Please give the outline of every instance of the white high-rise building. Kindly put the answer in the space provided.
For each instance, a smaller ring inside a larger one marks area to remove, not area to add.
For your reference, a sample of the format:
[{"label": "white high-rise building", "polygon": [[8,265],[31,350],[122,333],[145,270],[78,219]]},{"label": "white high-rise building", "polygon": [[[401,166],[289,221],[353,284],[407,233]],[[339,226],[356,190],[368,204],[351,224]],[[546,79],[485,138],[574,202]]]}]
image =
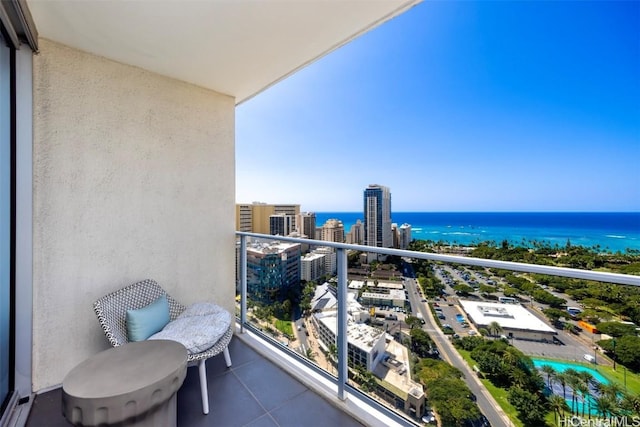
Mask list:
[{"label": "white high-rise building", "polygon": [[412,234],[411,225],[406,223],[405,223],[400,226],[399,232],[400,234],[400,246],[399,244],[400,249],[407,249],[409,246],[409,244],[412,240]]},{"label": "white high-rise building", "polygon": [[316,247],[311,253],[321,254],[325,255],[324,261],[325,265],[325,274],[335,275],[337,271],[337,256],[333,248],[327,247]]},{"label": "white high-rise building", "polygon": [[309,253],[301,258],[301,279],[305,281],[316,281],[326,274],[325,264],[325,260],[326,254],[318,253]]}]

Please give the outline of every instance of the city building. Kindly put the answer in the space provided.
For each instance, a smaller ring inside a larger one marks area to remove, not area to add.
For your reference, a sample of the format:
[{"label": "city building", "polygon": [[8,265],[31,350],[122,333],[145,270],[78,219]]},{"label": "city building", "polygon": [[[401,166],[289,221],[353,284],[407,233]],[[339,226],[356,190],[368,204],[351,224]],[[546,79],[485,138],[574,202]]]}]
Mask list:
[{"label": "city building", "polygon": [[336,275],[337,269],[337,256],[333,248],[323,246],[321,247],[317,247],[311,251],[312,253],[321,254],[325,255],[324,259],[325,267],[325,274],[332,276]]},{"label": "city building", "polygon": [[[358,323],[349,318],[348,323],[347,331],[348,353],[349,365],[353,367],[359,365],[372,372],[385,355],[385,338],[386,334],[381,330],[374,328],[362,323]],[[312,315],[312,322],[318,333],[319,343],[327,352],[331,345],[335,345],[336,341],[337,321],[336,312],[318,312]]]},{"label": "city building", "polygon": [[296,219],[297,231],[303,236],[310,239],[316,239],[316,217],[315,213],[311,212],[301,212]]},{"label": "city building", "polygon": [[293,230],[296,226],[295,219],[300,212],[300,205],[294,204],[270,204],[259,202],[254,202],[250,204],[236,204],[236,226],[239,231],[251,232],[265,234],[271,234],[271,229],[270,216],[278,214],[284,214],[293,217]]},{"label": "city building", "polygon": [[364,244],[368,246],[372,246],[388,248],[393,246],[393,238],[391,228],[391,195],[389,187],[373,184],[365,189],[363,194],[364,210]]},{"label": "city building", "polygon": [[301,280],[308,281],[317,281],[321,278],[326,274],[325,265],[325,260],[326,254],[316,253],[310,253],[305,255],[301,259]]},{"label": "city building", "polygon": [[400,238],[399,239],[399,249],[408,249],[409,245],[412,240],[412,230],[410,224],[405,223],[400,226],[399,231]]},{"label": "city building", "polygon": [[300,285],[300,264],[301,254],[300,245],[296,243],[272,242],[270,243],[253,243],[247,247],[247,292],[250,299],[266,303],[285,299],[289,290]]},{"label": "city building", "polygon": [[344,226],[341,220],[334,219],[330,219],[325,222],[322,228],[321,239],[325,241],[334,242],[344,243]]},{"label": "city building", "polygon": [[400,244],[400,236],[398,227],[396,223],[392,223],[391,227],[392,233],[392,247],[395,248],[399,248]]},{"label": "city building", "polygon": [[364,225],[360,219],[358,219],[355,224],[352,225],[349,231],[346,236],[346,243],[353,244],[364,245]]},{"label": "city building", "polygon": [[478,329],[483,328],[487,328],[489,324],[495,321],[500,325],[503,330],[503,334],[509,338],[521,339],[548,342],[552,342],[557,333],[554,329],[521,305],[460,300],[459,303],[470,320]]},{"label": "city building", "polygon": [[[371,327],[363,323],[370,319],[370,313],[356,300],[358,292],[349,292],[347,302],[348,321],[347,335],[349,366],[361,365],[373,373],[376,378],[375,394],[393,407],[402,409],[406,414],[414,417],[421,415],[424,411],[426,399],[422,385],[413,381],[409,372],[410,361],[407,347],[396,341],[382,330]],[[315,295],[311,302],[313,315],[311,319],[312,327],[316,330],[320,346],[328,353],[332,344],[335,345],[337,325],[336,320],[337,301],[335,287],[326,283],[317,287]],[[349,285],[349,289],[358,289],[364,285],[361,281]]]},{"label": "city building", "polygon": [[400,307],[401,308],[405,307],[407,300],[404,290],[391,289],[384,291],[380,291],[376,288],[369,287],[369,291],[362,293],[360,302],[365,305],[378,306]]},{"label": "city building", "polygon": [[403,409],[405,413],[417,418],[424,413],[426,401],[424,389],[422,385],[412,380],[409,371],[409,352],[406,346],[392,339],[387,338],[386,355],[382,362],[378,364],[373,372],[376,377],[380,379],[376,390],[376,394],[386,401],[393,407]]},{"label": "city building", "polygon": [[282,213],[274,214],[269,217],[270,229],[269,234],[274,235],[287,236],[291,234],[295,230],[294,225],[295,221],[294,220],[295,217]]}]

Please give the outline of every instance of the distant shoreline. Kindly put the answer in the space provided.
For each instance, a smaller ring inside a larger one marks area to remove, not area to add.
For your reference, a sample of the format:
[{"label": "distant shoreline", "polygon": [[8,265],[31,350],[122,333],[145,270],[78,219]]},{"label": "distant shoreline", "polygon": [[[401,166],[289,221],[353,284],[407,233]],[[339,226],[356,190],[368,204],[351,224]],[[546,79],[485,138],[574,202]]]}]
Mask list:
[{"label": "distant shoreline", "polygon": [[[572,245],[590,248],[603,252],[619,252],[624,253],[628,250],[640,250],[640,212],[392,212],[392,221],[400,227],[404,222],[412,226],[412,238],[458,245],[476,245],[483,242],[494,242],[498,244],[505,240],[515,246],[530,246],[531,242],[547,243],[552,247],[564,247],[569,241]],[[358,219],[363,220],[363,212],[316,212],[316,224],[319,228],[326,220],[334,218],[342,221],[346,234]]]}]

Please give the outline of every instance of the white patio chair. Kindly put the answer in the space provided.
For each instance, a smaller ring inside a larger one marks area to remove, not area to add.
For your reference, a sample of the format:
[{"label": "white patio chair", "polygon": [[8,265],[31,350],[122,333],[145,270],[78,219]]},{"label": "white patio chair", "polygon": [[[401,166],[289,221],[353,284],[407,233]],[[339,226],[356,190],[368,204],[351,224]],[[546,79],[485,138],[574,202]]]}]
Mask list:
[{"label": "white patio chair", "polygon": [[[111,345],[115,347],[123,345],[129,342],[126,321],[127,310],[134,310],[142,308],[155,301],[164,294],[169,302],[170,320],[173,321],[187,308],[168,295],[154,280],[144,280],[113,292],[95,301],[93,307],[104,332]],[[189,366],[198,365],[203,410],[204,414],[208,414],[209,410],[205,360],[223,352],[227,368],[232,365],[228,349],[228,345],[233,335],[233,320],[228,329],[210,348],[198,353],[189,352],[188,359]]]}]

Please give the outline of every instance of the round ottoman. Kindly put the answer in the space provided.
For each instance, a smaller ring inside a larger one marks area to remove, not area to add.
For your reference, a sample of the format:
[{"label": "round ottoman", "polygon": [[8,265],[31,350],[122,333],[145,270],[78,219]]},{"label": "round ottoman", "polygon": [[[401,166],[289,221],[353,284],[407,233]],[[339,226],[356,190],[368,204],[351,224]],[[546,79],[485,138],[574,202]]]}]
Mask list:
[{"label": "round ottoman", "polygon": [[176,426],[176,393],[185,379],[187,364],[187,349],[182,345],[174,341],[164,340],[153,340],[130,343],[101,352],[81,363],[69,372],[63,381],[62,392],[63,414],[73,425],[90,426],[126,425],[145,426]]}]

